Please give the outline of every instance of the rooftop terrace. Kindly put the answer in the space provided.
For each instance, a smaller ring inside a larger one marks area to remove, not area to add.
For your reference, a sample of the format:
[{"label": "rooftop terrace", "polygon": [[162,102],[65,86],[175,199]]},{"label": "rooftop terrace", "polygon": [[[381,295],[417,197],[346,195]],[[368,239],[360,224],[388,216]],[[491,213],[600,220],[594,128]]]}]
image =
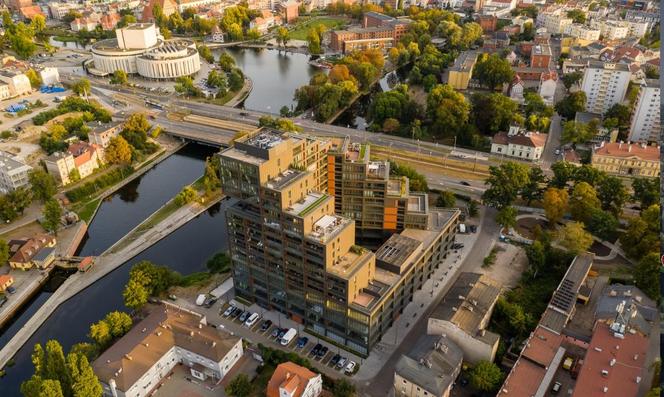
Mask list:
[{"label": "rooftop terrace", "polygon": [[293,181],[304,175],[306,172],[294,169],[288,169],[283,172],[279,175],[271,179],[266,185],[269,189],[279,190],[285,187]]},{"label": "rooftop terrace", "polygon": [[312,211],[319,205],[325,201],[329,197],[327,194],[318,192],[314,192],[307,194],[304,199],[297,202],[293,204],[293,206],[287,209],[286,212],[292,215],[303,217],[310,213]]},{"label": "rooftop terrace", "polygon": [[335,236],[352,222],[350,219],[335,215],[325,215],[318,220],[318,221],[314,223],[313,230],[307,237],[322,243],[324,243]]}]

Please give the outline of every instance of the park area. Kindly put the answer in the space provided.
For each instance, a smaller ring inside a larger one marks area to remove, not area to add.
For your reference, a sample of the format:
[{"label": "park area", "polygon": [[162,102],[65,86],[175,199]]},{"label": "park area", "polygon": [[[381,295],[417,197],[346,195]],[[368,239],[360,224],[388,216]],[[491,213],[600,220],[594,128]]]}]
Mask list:
[{"label": "park area", "polygon": [[290,39],[307,41],[307,36],[310,30],[319,26],[324,26],[326,31],[343,29],[348,23],[348,19],[341,17],[317,17],[298,23],[294,29],[290,33]]}]

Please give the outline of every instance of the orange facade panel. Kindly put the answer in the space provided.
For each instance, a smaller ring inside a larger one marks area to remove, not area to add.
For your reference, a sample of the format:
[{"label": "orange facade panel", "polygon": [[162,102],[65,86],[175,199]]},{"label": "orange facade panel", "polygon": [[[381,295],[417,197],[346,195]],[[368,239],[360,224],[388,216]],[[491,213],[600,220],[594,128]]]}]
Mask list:
[{"label": "orange facade panel", "polygon": [[386,219],[383,223],[383,229],[388,230],[396,230],[397,226],[396,222],[388,222]]},{"label": "orange facade panel", "polygon": [[385,207],[384,210],[384,214],[387,215],[396,215],[397,213],[397,208],[395,207]]}]

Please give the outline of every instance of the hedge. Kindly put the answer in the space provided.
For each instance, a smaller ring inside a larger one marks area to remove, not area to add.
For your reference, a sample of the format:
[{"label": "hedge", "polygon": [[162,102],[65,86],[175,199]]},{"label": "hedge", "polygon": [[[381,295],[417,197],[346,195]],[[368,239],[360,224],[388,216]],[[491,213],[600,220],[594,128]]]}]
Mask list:
[{"label": "hedge", "polygon": [[100,191],[121,181],[135,171],[132,166],[127,166],[122,168],[118,168],[101,176],[65,193],[66,197],[72,202],[76,202],[90,198],[90,196]]}]

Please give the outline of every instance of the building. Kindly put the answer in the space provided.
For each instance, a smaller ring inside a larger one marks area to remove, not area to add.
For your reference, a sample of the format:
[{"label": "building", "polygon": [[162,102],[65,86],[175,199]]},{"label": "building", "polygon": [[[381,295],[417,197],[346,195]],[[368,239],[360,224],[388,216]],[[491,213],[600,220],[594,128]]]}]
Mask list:
[{"label": "building", "polygon": [[31,20],[37,16],[41,16],[45,18],[46,18],[46,16],[39,5],[30,5],[32,6],[21,7],[20,11],[19,13],[22,18],[29,20]]},{"label": "building", "polygon": [[117,25],[120,21],[121,17],[118,13],[114,12],[110,12],[101,16],[99,23],[104,31],[109,31],[115,29]]},{"label": "building", "polygon": [[0,100],[2,100],[10,98],[12,96],[10,91],[9,86],[7,83],[0,81]]},{"label": "building", "polygon": [[41,69],[40,68],[39,72],[43,85],[52,85],[60,83],[59,76],[59,72],[57,67],[45,67]]},{"label": "building", "polygon": [[477,61],[478,53],[473,51],[467,51],[461,53],[455,60],[454,65],[449,70],[447,84],[451,85],[454,89],[461,90],[466,90],[471,79],[474,66]]},{"label": "building", "polygon": [[418,397],[422,396],[443,397],[449,397],[454,382],[460,372],[463,359],[463,352],[454,342],[445,336],[431,335],[423,335],[407,354],[402,355],[395,365],[394,386],[394,396],[399,397]]},{"label": "building", "polygon": [[9,287],[14,283],[14,280],[12,276],[7,274],[2,274],[4,275],[0,275],[0,292],[4,293],[7,289]]},{"label": "building", "polygon": [[582,79],[581,90],[585,92],[587,97],[586,104],[586,111],[604,114],[612,106],[617,103],[621,103],[625,96],[631,75],[628,65],[617,63],[606,63],[599,61],[589,61]]},{"label": "building", "polygon": [[99,20],[95,18],[87,17],[81,17],[75,19],[70,22],[70,29],[75,32],[78,32],[82,30],[91,31],[95,30],[95,29],[99,24]]},{"label": "building", "polygon": [[533,68],[549,68],[550,62],[551,64],[552,54],[551,49],[549,45],[541,45],[537,44],[532,47],[530,58],[530,66]]},{"label": "building", "polygon": [[553,34],[563,34],[569,26],[573,23],[572,19],[567,17],[566,11],[559,9],[554,10],[556,11],[548,12],[542,12],[538,13],[536,20],[536,26],[544,28],[548,33]]},{"label": "building", "polygon": [[217,43],[223,43],[224,41],[224,36],[223,32],[220,27],[216,23],[209,34],[208,39],[210,42]]},{"label": "building", "polygon": [[493,361],[497,350],[500,336],[490,331],[486,330],[491,314],[501,292],[501,287],[496,281],[482,274],[465,272],[460,274],[445,296],[442,302],[436,307],[428,320],[427,335],[444,335],[459,346],[463,352],[464,360],[473,364],[483,360]]},{"label": "building", "polygon": [[208,325],[205,316],[168,304],[163,304],[151,309],[149,315],[138,323],[126,334],[100,355],[92,364],[92,368],[102,383],[104,396],[123,397],[138,397],[149,396],[171,372],[175,366],[181,365],[189,369],[191,377],[199,381],[211,380],[215,383],[221,381],[243,355],[242,339],[226,333]]},{"label": "building", "polygon": [[73,155],[61,152],[56,152],[47,157],[44,161],[45,166],[49,174],[53,175],[54,177],[60,184],[65,185],[69,184],[73,172],[76,168]]},{"label": "building", "polygon": [[154,22],[154,9],[155,5],[159,5],[161,9],[164,16],[169,17],[176,12],[179,12],[178,8],[178,4],[176,0],[149,0],[143,9],[142,16],[142,22]]},{"label": "building", "polygon": [[78,10],[80,6],[79,4],[66,3],[58,2],[49,2],[48,5],[49,13],[53,19],[60,20],[72,10]]},{"label": "building", "polygon": [[512,125],[508,132],[499,132],[492,138],[491,153],[528,160],[535,161],[539,160],[542,156],[548,135],[537,132],[524,131],[517,125]]},{"label": "building", "polygon": [[612,41],[615,40],[621,40],[627,38],[630,30],[628,26],[621,21],[611,20],[599,20],[596,25],[591,23],[591,26],[599,27],[602,37],[606,40]]},{"label": "building", "polygon": [[290,23],[295,21],[299,16],[299,4],[293,0],[289,0],[284,3],[281,3],[281,7],[283,11],[284,15],[284,19],[286,23]]},{"label": "building", "polygon": [[523,104],[524,102],[524,86],[523,82],[519,76],[516,74],[509,88],[510,98],[518,103]]},{"label": "building", "polygon": [[576,23],[569,25],[566,31],[566,34],[576,39],[582,41],[578,44],[585,43],[589,43],[600,39],[601,32],[599,28],[592,28],[586,25]]},{"label": "building", "polygon": [[629,136],[629,140],[635,142],[655,142],[660,140],[661,129],[660,114],[660,90],[659,81],[654,79],[647,79],[640,87],[638,98],[633,109]]},{"label": "building", "polygon": [[478,18],[478,22],[482,28],[483,32],[488,33],[493,32],[496,30],[498,18],[494,15],[479,15]]},{"label": "building", "polygon": [[55,247],[56,240],[53,236],[45,235],[37,235],[31,238],[12,240],[8,242],[10,255],[9,262],[10,267],[14,269],[28,270],[34,267],[42,269],[48,267],[54,258],[52,256],[42,255],[38,258],[35,258],[41,251],[46,250],[45,252],[50,253],[54,252],[49,249]]},{"label": "building", "polygon": [[19,96],[25,94],[32,93],[32,88],[30,82],[27,76],[23,73],[17,70],[10,69],[6,69],[0,70],[0,80],[8,85],[10,93],[12,97]]},{"label": "building", "polygon": [[21,8],[30,6],[33,4],[31,0],[9,0],[4,3],[13,11],[19,11]]},{"label": "building", "polygon": [[33,169],[17,157],[8,152],[0,151],[0,191],[6,193],[28,185],[29,183],[29,172]]},{"label": "building", "polygon": [[616,143],[603,143],[598,147],[593,150],[591,157],[591,163],[593,167],[611,174],[639,177],[659,177],[660,169],[660,150],[659,146],[649,146],[644,143],[627,143],[620,142]]},{"label": "building", "polygon": [[[226,210],[234,284],[236,295],[267,308],[280,311],[312,332],[365,356],[388,329],[424,282],[447,254],[453,242],[459,215],[457,210],[430,210],[425,229],[405,229],[385,244],[400,241],[390,250],[380,248],[375,254],[355,244],[356,227],[353,220],[335,212],[336,183],[334,196],[328,192],[335,172],[328,153],[332,147],[331,141],[300,134],[290,134],[269,129],[263,129],[234,141],[234,146],[220,152],[221,182],[225,194],[240,200]],[[382,206],[382,198],[374,204]],[[363,219],[361,213],[354,216]]]},{"label": "building", "polygon": [[66,153],[58,152],[54,153],[47,157],[44,161],[47,171],[54,176],[57,181],[63,185],[73,182],[79,178],[82,179],[88,176],[103,163],[102,155],[100,147],[94,144],[81,141],[71,144]]},{"label": "building", "polygon": [[547,105],[554,105],[555,99],[555,94],[557,86],[558,78],[558,73],[554,70],[549,70],[541,74],[539,88],[539,95]]},{"label": "building", "polygon": [[89,66],[90,73],[98,75],[107,75],[119,70],[129,74],[138,74],[144,77],[154,79],[172,79],[183,76],[193,75],[200,70],[200,58],[194,42],[187,39],[179,39],[165,40],[158,34],[154,23],[143,23],[141,24],[131,24],[123,28],[116,30],[116,39],[102,40],[93,44],[91,50],[93,57],[93,66]]},{"label": "building", "polygon": [[266,393],[266,397],[318,397],[322,392],[322,376],[313,372],[308,369],[290,362],[286,362],[278,365],[268,383]]},{"label": "building", "polygon": [[94,122],[87,123],[90,130],[88,133],[88,140],[90,144],[97,145],[102,148],[106,148],[110,142],[111,138],[117,137],[124,128],[124,122],[120,121],[113,121],[108,123]]},{"label": "building", "polygon": [[346,53],[357,50],[376,49],[386,50],[392,47],[406,33],[408,25],[412,22],[409,19],[395,18],[375,12],[368,12],[363,15],[362,27],[338,31],[332,31],[330,39],[330,47],[335,51]]}]

